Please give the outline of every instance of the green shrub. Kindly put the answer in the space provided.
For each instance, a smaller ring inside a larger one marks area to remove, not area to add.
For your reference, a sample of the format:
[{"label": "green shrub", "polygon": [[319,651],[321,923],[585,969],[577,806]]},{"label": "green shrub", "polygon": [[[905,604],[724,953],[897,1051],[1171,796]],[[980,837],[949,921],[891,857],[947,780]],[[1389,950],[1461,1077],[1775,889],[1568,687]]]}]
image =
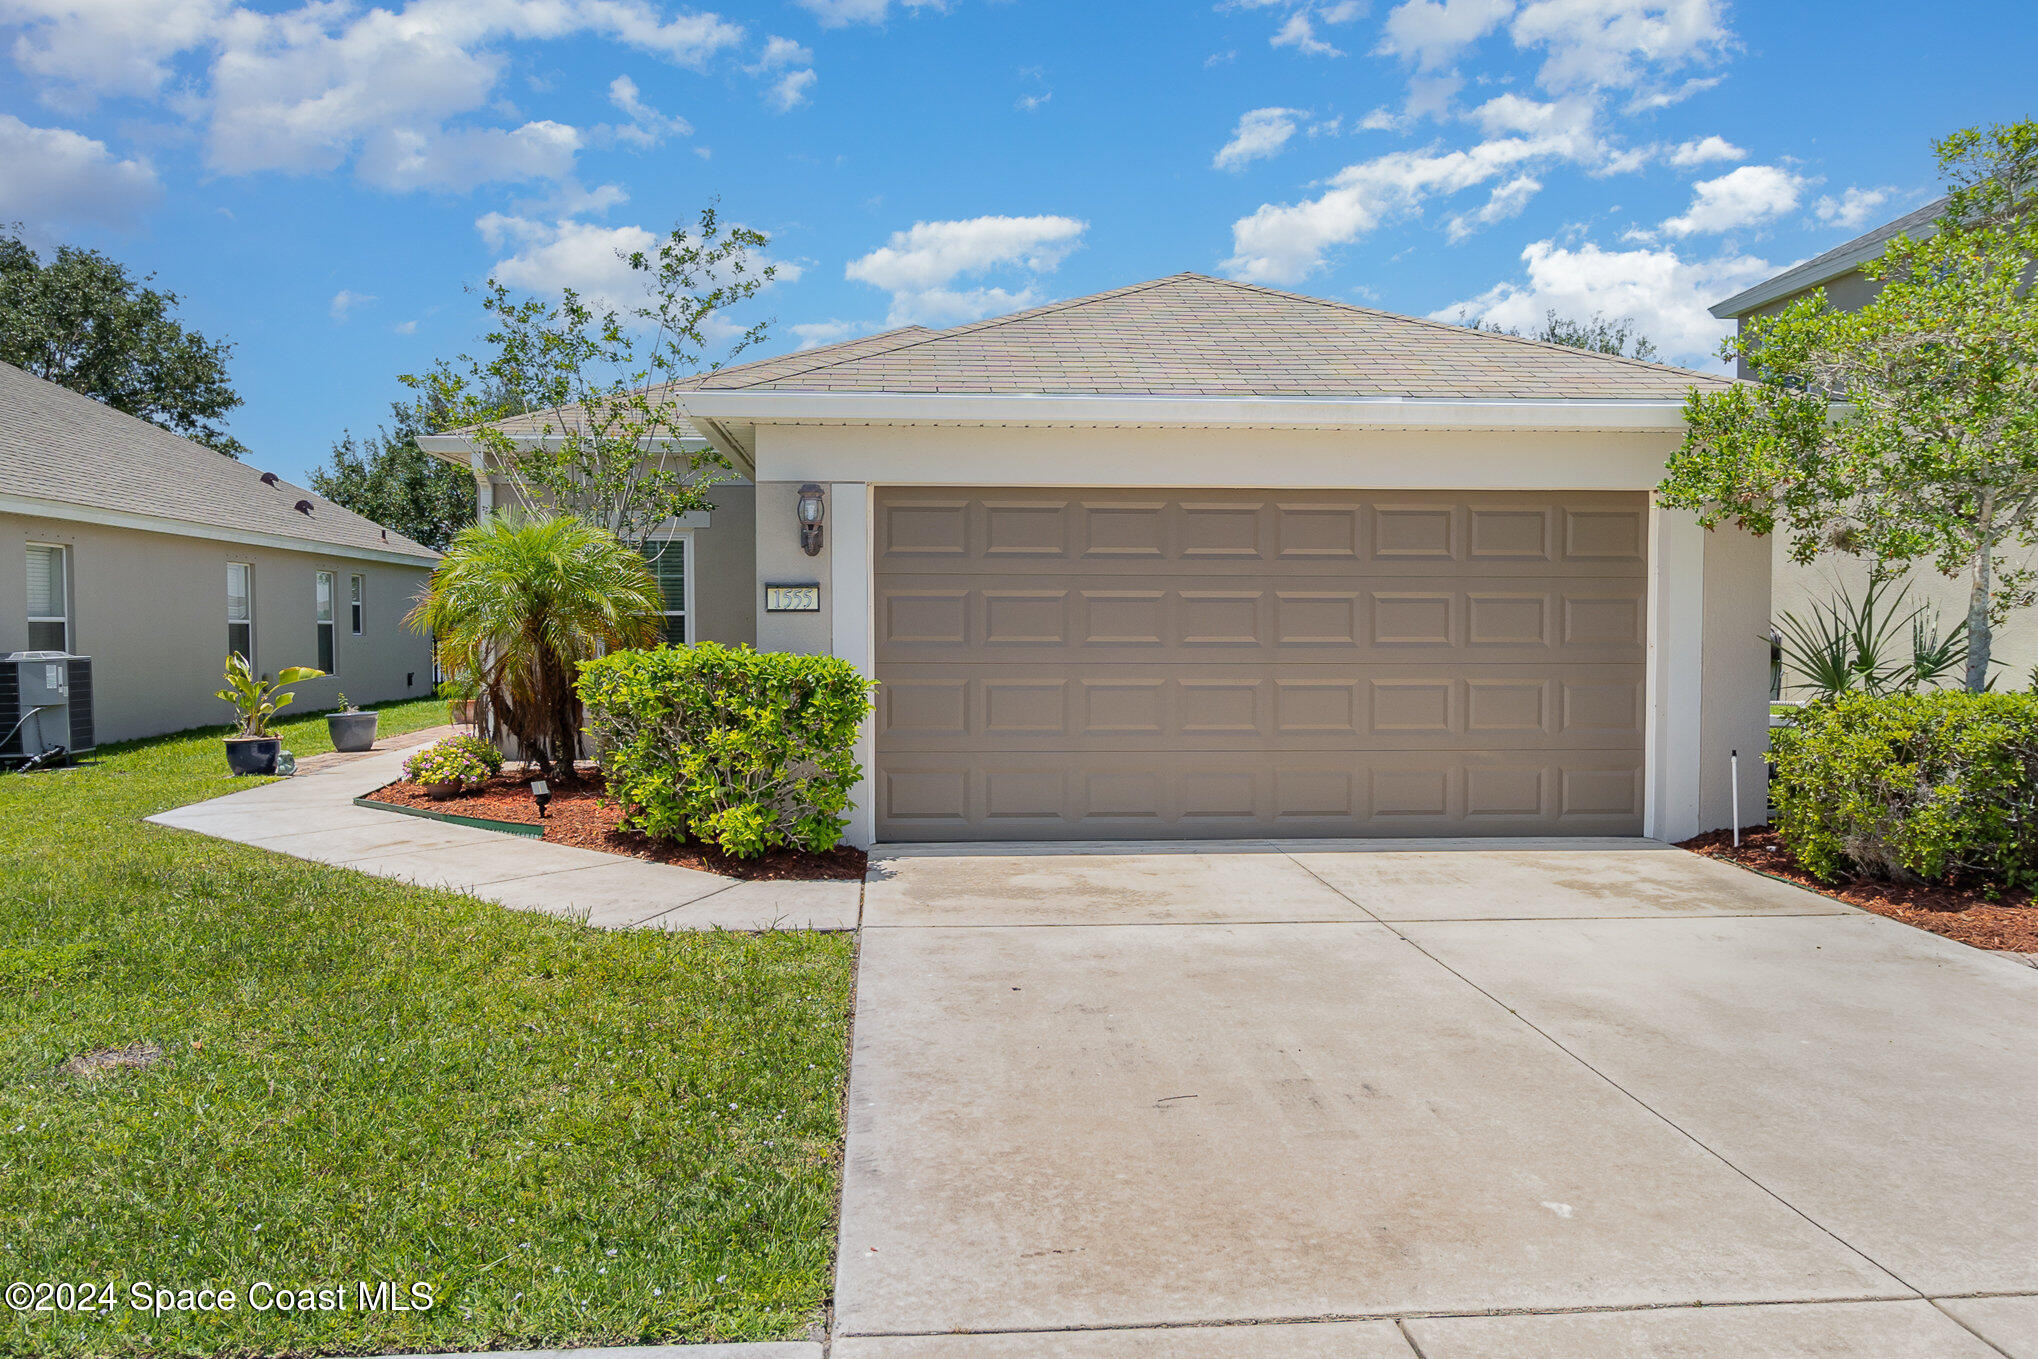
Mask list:
[{"label": "green shrub", "polygon": [[625,807],[624,824],[652,836],[678,838],[691,834],[736,856],[751,857],[783,844],[819,852],[838,845],[847,823],[840,815],[862,770],[851,755],[856,733],[870,710],[871,683],[844,660],[699,643],[691,646],[618,652],[583,664],[578,687],[610,793]]},{"label": "green shrub", "polygon": [[444,738],[416,752],[405,761],[403,768],[406,778],[417,784],[454,783],[466,788],[479,787],[502,768],[504,758],[493,744],[477,735],[467,734]]},{"label": "green shrub", "polygon": [[1785,844],[1804,867],[1827,881],[1849,873],[1934,882],[1965,875],[2022,887],[2038,883],[2038,695],[1942,691],[1884,696],[1851,694],[1805,706],[1791,725],[1773,735],[1775,824]]}]

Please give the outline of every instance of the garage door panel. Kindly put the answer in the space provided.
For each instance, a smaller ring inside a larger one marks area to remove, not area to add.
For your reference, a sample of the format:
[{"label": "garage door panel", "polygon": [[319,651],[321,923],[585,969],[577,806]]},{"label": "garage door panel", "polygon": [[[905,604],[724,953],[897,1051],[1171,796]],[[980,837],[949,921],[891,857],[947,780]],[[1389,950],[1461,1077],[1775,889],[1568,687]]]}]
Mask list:
[{"label": "garage door panel", "polygon": [[1181,568],[1207,574],[1287,577],[1350,564],[1372,575],[1430,575],[1440,566],[1479,569],[1503,565],[1516,574],[1638,576],[1645,570],[1646,503],[1633,494],[1581,492],[1556,496],[1502,492],[1374,497],[1351,493],[1107,490],[988,490],[969,495],[934,489],[886,491],[876,522],[877,569],[886,574],[990,575],[1079,571],[1091,577]]},{"label": "garage door panel", "polygon": [[1053,664],[994,662],[899,665],[887,671],[877,699],[879,741],[884,750],[1019,751],[1245,750],[1546,749],[1640,750],[1643,744],[1641,679],[1633,666],[1549,667],[1281,666],[1085,666],[1077,675]]},{"label": "garage door panel", "polygon": [[1531,757],[1518,752],[1383,752],[1362,762],[1322,752],[1301,752],[1270,763],[1262,752],[1156,752],[1073,762],[1065,755],[1011,753],[988,763],[963,752],[901,752],[889,757],[879,781],[882,814],[891,839],[1006,839],[1469,834],[1630,834],[1640,813],[1641,781],[1634,760],[1620,753],[1563,752]]},{"label": "garage door panel", "polygon": [[894,839],[1420,834],[1633,833],[1640,829],[1646,636],[1646,496],[1621,494],[1159,490],[886,488],[876,497],[877,771],[879,834]]},{"label": "garage door panel", "polygon": [[975,584],[880,576],[876,586],[877,658],[881,665],[963,654],[1007,661],[1211,663],[1381,662],[1472,664],[1531,661],[1552,664],[1635,664],[1646,658],[1646,581],[1597,578],[1540,581],[1500,575],[1381,582],[1317,575],[1282,583],[1140,574],[1113,578],[1107,586],[1078,575]]}]

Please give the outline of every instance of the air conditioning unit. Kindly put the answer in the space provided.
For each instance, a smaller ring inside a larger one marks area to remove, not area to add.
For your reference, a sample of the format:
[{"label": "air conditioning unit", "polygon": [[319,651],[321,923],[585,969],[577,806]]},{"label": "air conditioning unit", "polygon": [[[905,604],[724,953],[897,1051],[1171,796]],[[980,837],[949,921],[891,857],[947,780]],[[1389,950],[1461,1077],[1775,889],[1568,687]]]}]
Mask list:
[{"label": "air conditioning unit", "polygon": [[53,651],[22,651],[0,658],[0,760],[51,763],[95,748],[90,658]]}]

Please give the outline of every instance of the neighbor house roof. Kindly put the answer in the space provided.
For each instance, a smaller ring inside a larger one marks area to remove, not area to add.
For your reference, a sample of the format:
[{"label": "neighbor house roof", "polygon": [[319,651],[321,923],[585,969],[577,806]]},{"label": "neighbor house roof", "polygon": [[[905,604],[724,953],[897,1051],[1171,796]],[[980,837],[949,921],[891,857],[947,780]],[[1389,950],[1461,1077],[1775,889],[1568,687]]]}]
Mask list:
[{"label": "neighbor house roof", "polygon": [[430,564],[438,553],[290,482],[265,483],[262,471],[6,363],[0,363],[0,511],[319,551],[350,557]]},{"label": "neighbor house roof", "polygon": [[810,351],[805,362],[781,368],[769,363],[708,373],[674,387],[699,391],[842,393],[1208,397],[1402,398],[1448,400],[1678,400],[1693,387],[1729,385],[1727,377],[1603,354],[1196,274],[1185,273],[941,331],[871,337],[870,347],[838,346],[838,352]]},{"label": "neighbor house roof", "polygon": [[1945,209],[1947,198],[1943,197],[1810,259],[1796,265],[1709,308],[1710,315],[1723,319],[1737,319],[1773,302],[1816,288],[1852,272],[1881,254],[1888,241],[1901,234],[1921,238],[1935,234],[1937,221]]}]

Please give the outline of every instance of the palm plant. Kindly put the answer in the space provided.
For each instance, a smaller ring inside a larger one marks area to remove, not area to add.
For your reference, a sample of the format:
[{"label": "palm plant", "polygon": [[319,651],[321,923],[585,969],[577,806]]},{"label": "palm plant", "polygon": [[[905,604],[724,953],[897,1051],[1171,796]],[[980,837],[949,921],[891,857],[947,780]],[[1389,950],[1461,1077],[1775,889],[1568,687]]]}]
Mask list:
[{"label": "palm plant", "polygon": [[663,608],[658,586],[642,558],[607,532],[570,516],[543,518],[491,517],[458,533],[407,620],[415,630],[437,637],[446,671],[471,676],[494,721],[516,738],[547,779],[571,779],[581,725],[581,707],[575,688],[580,664],[608,651],[655,644],[660,635]]},{"label": "palm plant", "polygon": [[[1785,614],[1776,625],[1782,664],[1802,681],[1794,686],[1823,699],[1854,691],[1878,695],[1939,683],[1966,664],[1966,635],[1960,627],[1941,633],[1937,614],[1924,604],[1906,607],[1909,586],[1899,586],[1892,596],[1887,592],[1888,582],[1872,580],[1859,600],[1843,588],[1832,604],[1813,604],[1808,614]],[[1908,655],[1899,648],[1908,635]]]}]

